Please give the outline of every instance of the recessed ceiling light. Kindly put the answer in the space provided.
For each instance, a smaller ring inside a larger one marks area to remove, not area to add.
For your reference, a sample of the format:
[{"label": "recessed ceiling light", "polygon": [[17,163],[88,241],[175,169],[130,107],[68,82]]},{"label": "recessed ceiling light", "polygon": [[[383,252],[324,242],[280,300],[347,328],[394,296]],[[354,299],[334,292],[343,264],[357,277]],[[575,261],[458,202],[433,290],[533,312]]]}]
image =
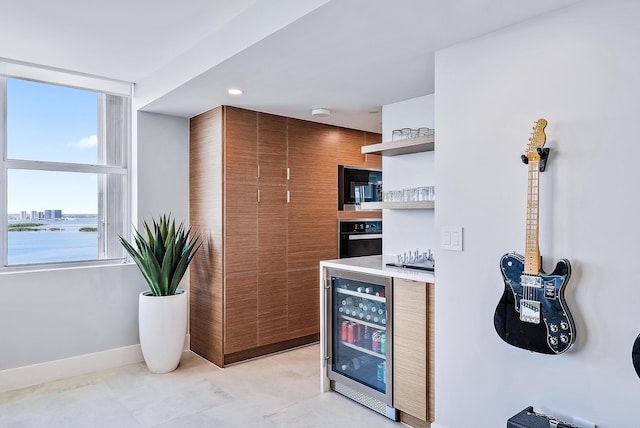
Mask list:
[{"label": "recessed ceiling light", "polygon": [[240,89],[234,88],[228,90],[228,93],[232,95],[239,95],[243,94],[244,91]]}]

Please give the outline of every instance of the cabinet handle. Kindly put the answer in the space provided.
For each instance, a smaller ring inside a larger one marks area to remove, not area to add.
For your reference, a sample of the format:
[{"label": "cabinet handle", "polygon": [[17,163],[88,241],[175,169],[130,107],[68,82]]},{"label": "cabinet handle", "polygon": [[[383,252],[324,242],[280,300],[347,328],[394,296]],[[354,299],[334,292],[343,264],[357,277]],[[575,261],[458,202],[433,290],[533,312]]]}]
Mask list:
[{"label": "cabinet handle", "polygon": [[291,191],[287,190],[287,203],[290,203],[290,192]]},{"label": "cabinet handle", "polygon": [[257,202],[260,203],[261,199],[261,192],[259,189],[257,192]]},{"label": "cabinet handle", "polygon": [[290,179],[290,169],[291,168],[287,167],[287,181],[291,180]]},{"label": "cabinet handle", "polygon": [[260,178],[260,166],[258,163],[257,170],[257,177]]}]

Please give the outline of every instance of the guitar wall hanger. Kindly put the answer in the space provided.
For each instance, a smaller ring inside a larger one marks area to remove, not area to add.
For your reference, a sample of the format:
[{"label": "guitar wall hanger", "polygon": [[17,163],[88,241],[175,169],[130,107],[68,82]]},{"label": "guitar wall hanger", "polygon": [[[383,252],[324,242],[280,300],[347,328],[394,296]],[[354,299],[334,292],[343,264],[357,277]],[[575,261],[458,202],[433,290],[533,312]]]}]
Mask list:
[{"label": "guitar wall hanger", "polygon": [[[546,165],[550,150],[550,148],[537,148],[537,152],[540,158],[540,172],[544,172],[546,167]],[[529,160],[527,156],[527,155],[522,154],[524,155],[521,155],[521,159],[524,164],[528,164]]]}]

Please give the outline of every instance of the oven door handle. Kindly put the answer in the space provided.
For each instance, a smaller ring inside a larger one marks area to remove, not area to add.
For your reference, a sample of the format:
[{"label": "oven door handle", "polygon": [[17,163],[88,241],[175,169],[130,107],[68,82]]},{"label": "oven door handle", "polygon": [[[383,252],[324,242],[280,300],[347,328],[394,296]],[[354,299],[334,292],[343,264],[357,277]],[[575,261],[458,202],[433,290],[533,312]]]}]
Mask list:
[{"label": "oven door handle", "polygon": [[359,235],[348,235],[348,240],[363,240],[374,239],[378,239],[382,238],[382,234],[363,234]]}]

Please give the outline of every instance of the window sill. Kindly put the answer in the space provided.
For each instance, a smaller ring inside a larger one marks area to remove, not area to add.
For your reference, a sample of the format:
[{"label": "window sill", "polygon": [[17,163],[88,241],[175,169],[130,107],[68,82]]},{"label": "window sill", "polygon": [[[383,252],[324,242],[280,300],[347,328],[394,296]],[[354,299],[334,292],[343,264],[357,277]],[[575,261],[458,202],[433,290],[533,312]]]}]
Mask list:
[{"label": "window sill", "polygon": [[68,262],[44,264],[22,265],[8,266],[0,269],[0,275],[8,274],[21,273],[50,272],[57,271],[64,271],[82,269],[89,269],[105,267],[110,267],[126,265],[135,265],[135,263],[129,259],[113,259],[109,260],[95,260],[79,262]]}]

